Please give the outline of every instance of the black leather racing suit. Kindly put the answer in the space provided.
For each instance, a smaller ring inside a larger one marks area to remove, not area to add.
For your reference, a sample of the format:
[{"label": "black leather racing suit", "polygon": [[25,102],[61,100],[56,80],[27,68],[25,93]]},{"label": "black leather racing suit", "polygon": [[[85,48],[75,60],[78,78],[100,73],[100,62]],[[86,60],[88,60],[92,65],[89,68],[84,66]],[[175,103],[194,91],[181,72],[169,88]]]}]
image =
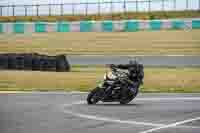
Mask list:
[{"label": "black leather racing suit", "polygon": [[[129,84],[131,84],[135,87],[139,87],[140,84],[143,84],[143,80],[144,76],[143,66],[142,64],[138,64],[136,61],[134,64],[126,64],[114,65],[115,67],[119,69],[123,69],[128,70],[129,74],[129,77],[130,81],[133,81]],[[126,97],[128,89],[128,84],[127,84],[125,85],[124,85],[122,90],[123,90],[121,94],[122,94],[122,98],[125,97]]]}]

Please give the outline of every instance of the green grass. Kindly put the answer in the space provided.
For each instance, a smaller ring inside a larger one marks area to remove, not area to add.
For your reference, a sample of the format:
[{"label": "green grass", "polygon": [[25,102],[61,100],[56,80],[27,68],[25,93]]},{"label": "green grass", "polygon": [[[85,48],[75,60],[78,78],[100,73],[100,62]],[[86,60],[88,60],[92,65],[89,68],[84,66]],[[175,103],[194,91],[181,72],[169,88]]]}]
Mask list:
[{"label": "green grass", "polygon": [[[95,87],[103,78],[103,74],[109,69],[102,66],[72,66],[72,72],[60,72],[62,73],[54,72],[43,72],[21,71],[1,71],[0,78],[0,91],[88,91]],[[200,67],[189,67],[185,68],[181,67],[176,68],[174,67],[156,68],[151,68],[147,67],[149,68],[145,68],[145,75],[144,84],[141,88],[141,92],[200,92]]]},{"label": "green grass", "polygon": [[149,20],[150,19],[160,19],[179,18],[191,18],[200,17],[200,11],[166,11],[168,12],[162,11],[159,11],[155,12],[149,12],[151,13],[145,12],[136,12],[118,13],[111,14],[93,15],[89,15],[87,16],[83,15],[79,15],[71,16],[73,15],[55,16],[22,16],[10,17],[12,16],[4,17],[0,17],[0,22],[6,22],[25,21],[46,21],[50,22],[61,21],[71,21],[90,20],[112,20],[137,19]]},{"label": "green grass", "polygon": [[115,32],[111,33],[93,32],[85,32],[55,33],[46,33],[24,34],[0,34],[0,53],[11,53],[9,52],[18,53],[28,53],[37,52],[37,53],[53,55],[58,54],[81,55],[200,55],[200,30],[167,30],[169,31],[164,30],[162,31],[152,31],[130,32]]}]

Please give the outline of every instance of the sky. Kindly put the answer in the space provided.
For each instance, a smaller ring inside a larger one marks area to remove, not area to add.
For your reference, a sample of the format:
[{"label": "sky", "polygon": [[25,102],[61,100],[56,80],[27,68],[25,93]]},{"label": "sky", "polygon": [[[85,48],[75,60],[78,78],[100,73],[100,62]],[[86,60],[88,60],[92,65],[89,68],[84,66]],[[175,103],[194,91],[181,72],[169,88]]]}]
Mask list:
[{"label": "sky", "polygon": [[[21,5],[34,4],[32,5],[41,4],[52,4],[71,3],[90,2],[98,2],[98,0],[5,0],[0,0],[0,5]],[[200,0],[180,0],[176,0],[176,10],[185,10],[186,8],[186,2],[188,1],[188,8],[191,9],[195,9],[193,10],[199,9],[200,4]],[[153,1],[151,5],[151,10],[155,11],[162,10],[162,4],[161,0],[151,0]],[[173,10],[174,8],[174,4],[173,4],[175,0],[167,0],[164,4],[165,10]],[[121,4],[117,3],[113,3],[113,12],[122,12],[123,10],[123,1]],[[93,4],[88,6],[88,14],[92,14],[97,13],[98,9],[98,8],[97,4]],[[76,5],[75,8],[75,13],[78,14],[84,14],[85,12],[85,5]],[[17,16],[21,16],[25,15],[25,8],[23,7],[16,7],[15,10],[15,15]],[[100,9],[102,14],[103,13],[109,13],[110,11],[110,4],[102,4]],[[49,8],[46,6],[41,6],[39,9],[39,14],[42,15],[48,15]],[[52,6],[51,9],[53,15],[60,15],[61,10],[60,6]],[[138,10],[141,11],[148,11],[148,4],[147,2],[145,3],[139,3]],[[2,11],[2,15],[5,16],[11,16],[12,14],[12,8],[3,8]],[[130,4],[126,4],[126,7],[127,11],[135,11],[136,9],[136,4],[134,3],[128,3]],[[64,14],[72,14],[72,6],[68,5],[66,5],[62,8],[64,9]],[[36,7],[30,7],[26,10],[28,11],[28,15],[36,15]],[[116,2],[121,1],[119,0],[99,0],[101,2],[111,1]],[[128,0],[131,1],[136,1],[134,0]],[[140,1],[144,1],[142,0],[137,0]]]}]

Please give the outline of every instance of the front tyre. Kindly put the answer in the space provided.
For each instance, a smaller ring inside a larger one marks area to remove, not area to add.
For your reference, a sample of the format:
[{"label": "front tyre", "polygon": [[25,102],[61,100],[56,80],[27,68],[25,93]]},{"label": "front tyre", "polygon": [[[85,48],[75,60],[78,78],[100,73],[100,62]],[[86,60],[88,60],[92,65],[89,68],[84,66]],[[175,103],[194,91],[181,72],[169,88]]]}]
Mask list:
[{"label": "front tyre", "polygon": [[96,88],[89,93],[87,99],[87,103],[90,104],[96,104],[99,100],[99,89],[101,88],[98,87]]}]

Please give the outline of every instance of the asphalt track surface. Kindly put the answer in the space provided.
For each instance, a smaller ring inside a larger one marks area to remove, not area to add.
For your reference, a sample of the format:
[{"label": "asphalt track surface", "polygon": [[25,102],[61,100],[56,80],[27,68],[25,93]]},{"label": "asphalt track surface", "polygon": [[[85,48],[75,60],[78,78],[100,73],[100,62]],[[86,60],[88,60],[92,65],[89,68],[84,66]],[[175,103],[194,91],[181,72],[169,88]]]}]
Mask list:
[{"label": "asphalt track surface", "polygon": [[137,98],[128,105],[121,105],[117,103],[100,103],[96,105],[87,105],[85,101],[87,94],[73,93],[39,93],[20,94],[0,94],[0,132],[3,133],[103,133],[155,133],[200,133],[200,94],[139,94]]},{"label": "asphalt track surface", "polygon": [[75,65],[73,64],[86,65],[96,65],[115,64],[122,64],[129,63],[127,62],[131,59],[133,59],[136,57],[137,60],[147,66],[200,66],[200,56],[178,56],[174,55],[168,56],[105,56],[94,56],[96,55],[89,56],[71,55],[70,55],[66,57],[68,57],[70,64]]}]

